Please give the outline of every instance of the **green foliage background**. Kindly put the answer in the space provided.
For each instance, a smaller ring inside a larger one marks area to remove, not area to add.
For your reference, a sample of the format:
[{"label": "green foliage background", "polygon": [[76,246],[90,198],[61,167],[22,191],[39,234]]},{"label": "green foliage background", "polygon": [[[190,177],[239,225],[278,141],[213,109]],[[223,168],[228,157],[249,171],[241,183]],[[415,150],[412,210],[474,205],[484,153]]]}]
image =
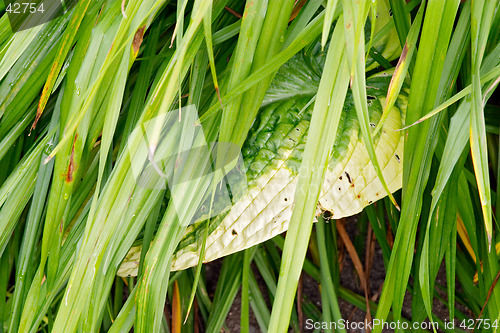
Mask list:
[{"label": "green foliage background", "polygon": [[[492,98],[500,78],[500,2],[496,0],[380,0],[374,1],[324,0],[193,0],[163,1],[157,0],[81,0],[63,15],[43,25],[12,33],[4,3],[0,7],[0,332],[125,332],[133,328],[135,332],[180,331],[195,331],[195,324],[210,332],[219,332],[240,287],[241,291],[241,332],[249,332],[249,310],[253,312],[262,331],[276,332],[299,331],[299,312],[316,321],[340,320],[338,296],[379,319],[420,322],[428,318],[443,323],[433,312],[433,302],[442,302],[449,310],[449,319],[484,318],[475,331],[496,332],[498,328],[485,325],[500,321],[499,250],[500,160],[499,155],[500,104]],[[203,266],[170,274],[170,261],[184,230],[179,220],[188,216],[197,199],[189,193],[209,190],[209,184],[200,183],[187,190],[183,215],[179,216],[162,191],[137,188],[130,174],[131,162],[120,157],[133,128],[180,105],[196,104],[208,140],[243,144],[275,73],[290,57],[320,41],[326,50],[326,63],[317,94],[302,163],[313,166],[300,173],[295,205],[286,238],[280,237],[224,258],[214,297],[208,296]],[[367,74],[397,65],[385,104],[388,111],[406,78],[411,82],[406,121],[402,191],[366,208],[360,218],[366,231],[371,228],[382,250],[387,273],[381,296],[375,303],[342,287],[338,282],[337,235],[335,223],[312,223],[326,162],[332,146],[347,88],[351,88],[365,144],[379,176],[372,136],[381,127],[370,129],[365,85]],[[138,278],[123,279],[115,276],[120,264],[141,231],[146,248],[141,254]],[[296,302],[297,283],[303,271],[321,284],[321,308],[306,299]],[[408,291],[412,295],[411,318],[402,318],[403,298]],[[395,44],[398,53],[388,59],[373,46]],[[442,264],[446,270],[446,286],[436,285],[435,278]],[[264,298],[251,264],[264,280],[268,295]],[[376,9],[390,8],[392,16],[377,21]],[[164,315],[166,297],[173,306],[171,322]],[[184,320],[194,291],[197,305]],[[368,57],[378,62],[366,70]],[[365,36],[366,22],[375,27]],[[447,292],[443,300],[437,290]]]}]

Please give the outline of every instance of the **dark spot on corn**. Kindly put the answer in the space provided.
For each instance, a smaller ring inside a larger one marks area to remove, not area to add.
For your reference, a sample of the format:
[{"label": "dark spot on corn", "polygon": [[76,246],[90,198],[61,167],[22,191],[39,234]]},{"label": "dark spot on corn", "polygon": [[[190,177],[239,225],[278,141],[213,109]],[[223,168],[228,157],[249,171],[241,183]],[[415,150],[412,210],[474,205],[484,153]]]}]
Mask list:
[{"label": "dark spot on corn", "polygon": [[237,236],[235,235],[239,235],[238,234],[234,228],[232,231],[232,235]]},{"label": "dark spot on corn", "polygon": [[330,220],[332,218],[333,214],[331,211],[325,210],[324,212],[323,210],[322,217],[326,220]]},{"label": "dark spot on corn", "polygon": [[352,181],[350,176],[346,171],[345,174],[347,178],[349,183],[352,184]]},{"label": "dark spot on corn", "polygon": [[70,159],[68,167],[66,174],[66,179],[65,179],[67,183],[73,182],[73,174],[75,170],[74,153],[75,155],[75,144],[78,137],[78,133],[75,133],[74,139],[71,152]]},{"label": "dark spot on corn", "polygon": [[137,54],[139,51],[141,43],[142,45],[143,39],[145,28],[145,26],[141,26],[135,33],[132,45],[134,54]]},{"label": "dark spot on corn", "polygon": [[397,158],[398,164],[400,162],[400,158],[398,154],[395,154],[396,160]]}]

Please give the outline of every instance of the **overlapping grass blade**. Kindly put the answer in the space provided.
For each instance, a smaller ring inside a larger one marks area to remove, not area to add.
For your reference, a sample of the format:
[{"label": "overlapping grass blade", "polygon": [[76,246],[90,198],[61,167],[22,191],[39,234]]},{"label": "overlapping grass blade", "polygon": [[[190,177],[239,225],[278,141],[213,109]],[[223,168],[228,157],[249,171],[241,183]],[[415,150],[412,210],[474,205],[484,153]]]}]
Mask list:
[{"label": "overlapping grass blade", "polygon": [[266,333],[268,325],[269,325],[270,313],[264,298],[260,290],[257,282],[253,273],[249,274],[249,287],[251,300],[250,301],[250,305],[253,312],[255,316],[260,329],[264,333]]},{"label": "overlapping grass blade", "polygon": [[472,100],[470,132],[471,151],[478,187],[489,246],[491,251],[492,225],[492,219],[491,196],[487,152],[486,135],[480,77],[480,70],[491,25],[495,9],[498,5],[498,1],[489,1],[487,4],[480,1],[473,1],[471,5],[471,35],[472,57],[472,90],[471,94]]},{"label": "overlapping grass blade", "polygon": [[[294,55],[315,39],[321,31],[321,26],[325,15],[320,14],[311,22],[307,26],[290,44],[290,45],[273,57],[264,65],[251,74],[222,97],[222,105],[226,105],[231,100],[245,92],[258,83],[260,83],[263,78],[267,77],[276,71]],[[215,104],[200,117],[200,122],[203,122],[210,118],[214,117],[221,109],[220,104]]]},{"label": "overlapping grass blade", "polygon": [[338,2],[338,0],[328,0],[327,5],[325,10],[326,14],[325,15],[325,19],[323,25],[322,37],[321,42],[322,48],[324,48],[327,42],[330,32],[334,17],[334,14],[336,10]]},{"label": "overlapping grass blade", "polygon": [[[444,110],[453,104],[464,98],[471,93],[472,89],[472,85],[469,85],[463,89],[435,108],[430,112],[424,116],[413,123],[406,126],[401,130],[407,129],[424,121],[436,115]],[[500,66],[496,66],[482,76],[481,83],[484,84],[500,75]]]},{"label": "overlapping grass blade", "polygon": [[[258,43],[255,39],[256,44],[254,49],[253,56],[249,60],[245,54],[246,61],[251,60],[251,67],[249,66],[247,70],[251,69],[253,73],[263,68],[271,59],[278,54],[285,41],[285,36],[289,20],[295,1],[288,0],[284,1],[271,0],[266,6],[265,17],[261,17],[262,21],[262,28],[259,32]],[[276,71],[262,78],[259,86],[254,86],[245,92],[243,96],[239,96],[235,98],[236,111],[232,110],[228,107],[224,110],[221,125],[220,142],[231,142],[241,146],[245,140],[246,136],[252,125],[266,93],[268,87]],[[243,54],[239,55],[235,54],[235,65]],[[250,72],[248,71],[241,79],[247,77]],[[234,88],[234,83],[230,83],[229,87]],[[263,11],[259,15],[264,15]],[[224,116],[229,114],[233,114],[230,116]],[[240,102],[244,99],[245,103]],[[259,24],[254,28],[258,28]]]},{"label": "overlapping grass blade", "polygon": [[[454,241],[450,241],[452,230],[455,229],[457,209],[454,204],[460,174],[465,160],[464,149],[466,140],[456,132],[458,122],[452,120],[452,125],[449,129],[448,135],[450,139],[443,149],[443,138],[438,144],[437,152],[442,158],[432,193],[433,196],[421,255],[419,271],[420,286],[423,300],[429,318],[431,318],[434,280],[438,268],[448,245]],[[443,77],[447,77],[447,81],[441,80],[440,85],[440,91],[447,91],[443,88],[451,86],[456,79],[461,61],[464,56],[469,36],[466,32],[469,24],[468,18],[470,14],[469,7],[465,5],[465,9],[461,13],[457,27],[452,38],[443,71]],[[461,143],[456,151],[443,153],[449,146],[449,144]],[[430,248],[430,244],[441,244],[437,250]],[[443,179],[442,173],[445,168],[449,171]],[[464,114],[456,111],[454,119],[460,114]],[[462,155],[461,163],[456,164]],[[439,208],[439,214],[435,213]],[[449,96],[452,91],[448,91]],[[440,135],[443,136],[443,130]]]},{"label": "overlapping grass blade", "polygon": [[0,227],[3,231],[0,237],[0,255],[5,250],[11,235],[23,210],[35,188],[34,184],[36,180],[39,165],[38,160],[45,149],[49,140],[47,136],[43,136],[31,150],[19,163],[0,189],[0,203],[1,207],[0,212]]},{"label": "overlapping grass blade", "polygon": [[[394,20],[394,22],[402,48],[407,42],[407,37],[409,33],[410,27],[414,24],[416,20],[414,20],[414,23],[411,23],[406,11],[405,5],[404,1],[400,0],[389,0]],[[425,3],[423,0],[420,6],[425,8]]]},{"label": "overlapping grass blade", "polygon": [[[139,297],[136,304],[138,309],[135,327],[139,332],[157,331],[163,309],[161,300],[166,296],[166,285],[164,281],[168,281],[169,267],[173,253],[186,227],[179,222],[190,220],[194,212],[188,212],[186,207],[198,207],[203,195],[210,184],[205,179],[191,184],[190,195],[187,194],[185,185],[179,186],[179,195],[187,195],[183,207],[174,208],[171,204],[167,209],[157,234],[157,239],[161,239],[161,242],[155,242],[146,256],[145,261],[145,272],[141,280]],[[186,67],[182,60],[190,47],[189,51],[193,51],[191,42],[207,10],[211,10],[207,3],[195,3],[197,11],[192,14],[191,22],[182,42],[182,47],[178,48],[180,62],[175,64],[172,74],[174,78],[181,74],[181,68]],[[164,103],[171,103],[174,91],[170,81],[165,90]],[[191,165],[187,172],[191,172],[192,165],[196,165],[196,156],[190,156],[186,165]],[[200,44],[197,40],[194,44],[199,48]],[[182,177],[191,177],[183,172]],[[162,276],[159,280],[154,276]],[[192,60],[186,62],[188,66]]]},{"label": "overlapping grass blade", "polygon": [[[43,152],[40,158],[38,173],[35,186],[33,198],[27,218],[26,227],[27,232],[24,235],[19,255],[19,265],[16,269],[16,288],[14,292],[11,320],[9,326],[11,330],[18,330],[22,309],[33,273],[34,268],[28,269],[33,259],[35,251],[35,240],[41,228],[42,215],[48,193],[49,184],[51,179],[53,168],[53,162],[48,164],[43,164],[43,161],[47,155],[47,152]],[[53,114],[51,123],[50,130],[56,129],[59,118],[60,108],[60,100]],[[49,141],[49,145],[53,142],[57,141],[57,132],[52,135]]]},{"label": "overlapping grass blade", "polygon": [[[318,249],[320,261],[322,296],[322,301],[327,301],[324,307],[328,309],[324,313],[332,314],[332,320],[338,323],[342,321],[342,317],[337,299],[337,295],[333,281],[332,282],[330,267],[328,260],[328,254],[326,249],[325,238],[326,233],[325,228],[324,221],[321,217],[319,221],[316,225],[317,229]],[[345,332],[345,329],[339,329],[339,332]],[[326,322],[328,318],[324,318]]]},{"label": "overlapping grass blade", "polygon": [[333,145],[334,135],[331,133],[336,133],[344,100],[346,95],[349,78],[347,65],[343,47],[337,47],[337,45],[344,45],[345,41],[343,28],[344,23],[341,17],[337,23],[330,44],[325,65],[325,69],[320,84],[311,122],[311,127],[303,158],[303,167],[299,175],[299,180],[295,197],[296,204],[293,211],[282,257],[279,281],[271,315],[269,330],[273,332],[282,332],[287,330],[298,279],[304,259],[320,189],[322,182],[328,156]]},{"label": "overlapping grass blade", "polygon": [[[416,228],[421,211],[424,190],[427,182],[435,143],[436,131],[442,119],[434,119],[432,124],[419,125],[418,129],[410,128],[405,144],[403,184],[403,207],[386,279],[377,313],[377,318],[386,318],[392,305],[397,320],[401,315],[401,309],[412,262],[413,256],[404,255],[401,249],[405,249],[404,253],[412,253],[414,247]],[[427,4],[419,49],[425,49],[427,52],[418,53],[416,63],[414,75],[410,89],[410,96],[407,113],[407,119],[410,123],[417,119],[439,101],[435,98],[440,95],[438,91],[439,82],[441,78],[445,55],[448,48],[448,43],[458,7],[458,1],[432,1]],[[377,327],[373,332],[380,332],[381,327]],[[439,27],[436,27],[436,22],[440,22]]]},{"label": "overlapping grass blade", "polygon": [[420,32],[424,9],[425,7],[425,3],[423,3],[420,8],[414,21],[411,26],[400,57],[389,86],[382,116],[373,132],[374,137],[382,127],[392,108],[401,90],[403,83],[407,77],[408,69],[412,61],[414,52],[415,52],[417,40]]},{"label": "overlapping grass blade", "polygon": [[[118,22],[114,21],[116,16],[116,3],[112,8],[114,9],[107,13],[106,22],[100,25],[105,30],[108,26],[110,30],[108,34],[114,36],[114,41],[113,46],[104,58],[100,58],[99,68],[100,68],[92,82],[88,82],[88,89],[77,87],[78,95],[82,95],[75,107],[80,111],[74,113],[68,121],[64,134],[61,138],[59,143],[52,151],[47,160],[53,158],[68,142],[74,138],[74,134],[78,126],[89,112],[88,111],[94,103],[102,83],[106,78],[109,79],[106,75],[114,71],[113,66],[119,59],[123,52],[127,52],[134,39],[139,28],[156,11],[160,9],[162,2],[151,0],[147,2],[131,2],[127,7],[127,18],[123,17]],[[133,15],[133,20],[129,17]]]},{"label": "overlapping grass blade", "polygon": [[374,144],[370,127],[366,90],[365,60],[364,37],[364,28],[369,9],[370,4],[366,2],[359,4],[353,1],[344,1],[345,24],[346,44],[346,49],[350,71],[350,83],[353,94],[355,106],[363,138],[372,164],[382,184],[393,204],[399,208],[399,207],[387,185],[383,175],[375,151]]},{"label": "overlapping grass blade", "polygon": [[[65,314],[64,313],[64,307],[59,311],[58,316],[56,319],[55,325],[66,325],[66,324],[74,326],[77,322],[76,321],[68,322],[68,321],[64,319],[60,319],[60,318],[64,318]],[[87,296],[82,292],[79,296],[78,293],[80,291],[84,291],[78,289],[80,288],[76,288],[76,292],[77,292],[75,296],[78,297],[85,299]],[[147,4],[142,4],[144,5],[142,13],[146,15],[148,15],[150,8],[148,8]],[[141,19],[138,17],[134,17],[135,22],[134,24],[138,25],[141,23]],[[87,227],[88,231],[92,231],[92,224],[88,224]],[[84,252],[83,250],[82,255],[82,256],[89,255]],[[76,272],[78,269],[78,262],[75,268]],[[88,240],[89,234],[89,233],[86,234],[88,235],[84,238]],[[131,10],[129,5],[126,10]],[[109,198],[113,200],[114,197]],[[76,303],[69,303],[73,305]],[[136,11],[137,9],[137,5],[135,9]],[[132,43],[132,40],[130,40],[130,43]],[[127,49],[125,52],[129,52]],[[93,89],[97,89],[95,87],[95,85]],[[89,220],[93,220],[95,219],[91,219]],[[84,243],[85,245],[85,241],[84,239]],[[122,48],[117,48],[120,49]],[[96,236],[91,236],[94,237]]]},{"label": "overlapping grass blade", "polygon": [[86,13],[90,3],[90,1],[79,1],[76,6],[75,10],[61,39],[61,46],[55,59],[52,66],[47,80],[44,87],[37,109],[37,115],[33,127],[35,127],[45,107],[53,88],[64,61],[73,43],[75,36],[82,21]]},{"label": "overlapping grass blade", "polygon": [[242,279],[241,294],[242,292],[241,301],[241,315],[240,324],[242,333],[249,333],[250,322],[249,317],[249,312],[250,308],[249,303],[250,303],[249,299],[250,289],[250,271],[251,259],[250,254],[251,256],[250,250],[244,250],[243,255]]},{"label": "overlapping grass blade", "polygon": [[[0,61],[0,79],[3,79],[15,63],[28,47],[35,38],[40,31],[44,26],[40,25],[30,29],[24,30],[19,33],[15,35],[15,38],[9,40],[9,44],[4,46],[5,53]],[[5,18],[3,22],[7,21]],[[3,17],[7,18],[5,15]]]}]

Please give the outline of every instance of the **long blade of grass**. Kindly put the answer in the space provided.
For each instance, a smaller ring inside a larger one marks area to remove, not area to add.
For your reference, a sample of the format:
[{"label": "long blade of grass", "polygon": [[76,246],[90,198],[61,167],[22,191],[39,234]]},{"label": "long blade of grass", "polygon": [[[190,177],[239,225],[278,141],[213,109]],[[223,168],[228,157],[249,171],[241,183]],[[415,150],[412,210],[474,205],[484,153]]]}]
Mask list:
[{"label": "long blade of grass", "polygon": [[243,260],[242,275],[241,298],[241,314],[240,325],[242,333],[249,333],[250,326],[249,313],[250,306],[249,308],[250,280],[250,276],[251,254],[251,250],[248,249],[243,251]]},{"label": "long blade of grass", "polygon": [[[255,51],[252,60],[251,68],[252,72],[258,71],[276,55],[278,54],[285,42],[285,37],[290,16],[292,12],[295,1],[289,0],[284,1],[270,0],[265,13],[265,17],[262,24],[262,29],[259,33],[258,43],[255,46]],[[254,86],[241,97],[237,97],[234,102],[238,105],[237,109],[233,110],[226,108],[223,114],[223,118],[221,122],[221,131],[220,138],[221,142],[231,142],[236,144],[242,146],[265,96],[268,87],[275,73],[275,71],[264,77],[259,86]],[[229,119],[224,117],[230,114]],[[242,99],[246,102],[241,103]]]},{"label": "long blade of grass", "polygon": [[[99,72],[92,82],[89,82],[88,88],[82,92],[79,88],[77,93],[81,95],[76,107],[79,111],[73,114],[67,122],[64,135],[62,136],[58,145],[53,150],[46,160],[46,162],[54,157],[63,147],[68,141],[72,139],[77,128],[86,115],[93,104],[103,81],[107,78],[108,71],[112,71],[115,61],[119,61],[119,57],[132,42],[140,25],[144,23],[144,20],[162,5],[162,1],[155,1],[151,0],[151,3],[139,2],[130,3],[127,7],[127,18],[124,17],[120,29],[116,29],[115,42],[116,47],[111,48],[111,51],[107,53],[105,59]],[[136,12],[140,9],[137,7],[141,7],[141,16],[134,15],[132,11]],[[129,17],[134,16],[134,20]]]},{"label": "long blade of grass", "polygon": [[7,74],[14,64],[28,47],[32,41],[42,29],[44,25],[38,25],[38,26],[18,32],[13,40],[10,41],[8,46],[7,51],[2,58],[0,62],[0,81]]},{"label": "long blade of grass", "polygon": [[408,69],[413,57],[416,47],[417,40],[419,35],[425,6],[425,1],[421,6],[411,26],[400,57],[397,64],[389,86],[383,112],[381,118],[373,132],[373,136],[375,136],[383,126],[385,120],[388,116],[401,90],[403,83],[407,77]]},{"label": "long blade of grass", "polygon": [[[206,332],[219,332],[223,325],[228,312],[229,312],[231,304],[240,288],[242,279],[242,265],[244,254],[242,253],[236,253],[224,259],[223,266],[221,269],[219,280],[215,293],[212,307],[207,324]],[[247,250],[249,253],[249,258],[252,258],[258,247],[254,247]]]},{"label": "long blade of grass", "polygon": [[[436,276],[443,257],[447,251],[453,231],[456,227],[457,206],[456,206],[458,187],[458,182],[465,160],[466,154],[461,153],[461,159],[456,165],[454,170],[447,185],[442,193],[442,197],[433,197],[432,207],[430,213],[425,235],[421,256],[419,271],[420,288],[428,317],[432,319],[432,305],[434,286],[434,280]],[[431,248],[431,244],[438,244],[438,246],[434,245]],[[434,213],[439,210],[439,214]],[[434,199],[439,198],[439,200]]]},{"label": "long blade of grass", "polygon": [[497,5],[497,1],[490,1],[486,3],[479,1],[472,1],[471,20],[472,68],[472,102],[470,132],[470,136],[472,159],[477,182],[488,240],[489,247],[491,251],[492,227],[492,215],[490,186],[487,151],[486,134],[482,98],[480,76],[480,70],[493,16],[493,13]]},{"label": "long blade of grass", "polygon": [[[484,266],[485,280],[486,284],[489,284],[496,279],[495,275],[498,270],[498,260],[494,246],[492,246],[493,229],[491,195],[489,173],[488,154],[484,114],[483,96],[481,88],[480,71],[483,60],[495,10],[498,9],[498,1],[491,1],[487,2],[477,1],[472,1],[471,6],[471,47],[472,51],[471,68],[472,80],[470,130],[470,139],[471,153],[483,216],[488,247],[487,252],[487,258],[488,264]],[[500,312],[500,289],[497,287],[495,292],[491,294],[492,298],[488,305],[488,310],[491,314]],[[491,293],[488,290],[488,299]]]},{"label": "long blade of grass", "polygon": [[[330,269],[330,265],[328,261],[328,257],[325,240],[325,235],[327,234],[325,231],[325,223],[321,217],[316,225],[317,231],[317,235],[318,249],[320,261],[321,278],[321,282],[322,290],[324,289],[326,292],[327,298],[322,296],[323,300],[329,299],[327,304],[331,311],[332,316],[334,321],[338,323],[341,322],[342,318],[337,298],[337,294],[335,290],[335,286],[332,280],[332,277]],[[341,332],[344,330],[338,330]],[[329,313],[328,309],[326,312]]]},{"label": "long blade of grass", "polygon": [[370,124],[367,101],[366,88],[364,37],[362,34],[368,13],[369,7],[369,1],[362,4],[356,4],[355,2],[345,1],[343,3],[344,7],[345,19],[346,48],[351,75],[350,82],[353,93],[355,106],[364,142],[370,159],[379,179],[392,203],[399,209],[399,206],[390,191],[381,170],[375,151],[372,134],[370,131]]},{"label": "long blade of grass", "polygon": [[31,128],[35,128],[37,123],[40,118],[48,100],[60,71],[63,65],[65,59],[73,43],[76,34],[89,6],[90,2],[89,0],[78,1],[71,19],[61,39],[61,45],[55,58],[48,77],[42,92],[37,110],[37,114],[34,122]]},{"label": "long blade of grass", "polygon": [[274,332],[287,332],[298,280],[306,252],[319,193],[324,174],[327,159],[335,136],[331,133],[336,133],[344,100],[346,95],[349,78],[347,65],[343,47],[336,47],[345,43],[343,18],[340,18],[337,23],[330,44],[324,70],[320,84],[311,122],[309,135],[305,149],[295,197],[295,206],[293,211],[282,257],[280,275],[270,322],[269,331]]},{"label": "long blade of grass", "polygon": [[336,8],[337,8],[338,0],[328,0],[327,5],[325,11],[325,19],[323,25],[322,37],[321,42],[322,48],[324,48],[328,39],[333,21]]},{"label": "long blade of grass", "polygon": [[[402,0],[389,0],[394,20],[394,22],[402,48],[407,43],[409,31],[411,28],[412,23],[410,21],[405,9],[406,3]],[[425,1],[420,4],[421,8],[425,6]]]},{"label": "long blade of grass", "polygon": [[[264,22],[268,5],[268,1],[260,0],[259,1],[247,3],[245,7],[245,11],[243,16],[237,45],[234,54],[232,55],[233,61],[233,69],[230,75],[228,85],[228,89],[232,89],[235,85],[250,74],[254,56]],[[232,101],[226,104],[224,100],[220,103],[225,106],[223,110],[221,123],[224,124],[221,128],[220,137],[221,142],[231,142],[231,138],[234,127],[237,122],[243,120],[238,116],[242,99],[241,95],[230,100]]]},{"label": "long blade of grass", "polygon": [[[42,215],[48,193],[49,184],[52,177],[53,162],[43,166],[43,160],[47,155],[47,150],[41,155],[41,159],[33,197],[26,223],[26,231],[24,235],[21,249],[19,255],[19,265],[16,269],[16,288],[14,292],[14,298],[12,309],[12,314],[9,327],[14,331],[18,330],[22,309],[32,276],[28,271],[31,259],[35,250],[35,239],[41,229],[41,225]],[[60,99],[53,114],[51,122],[51,129],[55,129],[59,119]],[[54,133],[49,142],[50,145],[57,140],[57,133]]]},{"label": "long blade of grass", "polygon": [[[82,276],[85,276],[86,283],[90,282],[91,284],[93,279],[92,275],[89,275],[89,272],[85,273],[85,267],[88,263],[82,264],[78,263],[73,273],[73,279],[78,276],[77,280],[73,280],[77,283],[74,284],[78,284],[83,281],[79,279],[82,275],[79,274],[88,274]],[[71,322],[65,319],[64,319],[66,315],[70,314],[65,311],[69,310],[66,303],[59,311],[58,316],[56,319],[56,325],[75,325],[75,321]],[[76,287],[76,290],[72,290],[68,287],[68,292],[71,290],[70,295],[71,297],[82,298],[86,298],[85,294],[82,289]],[[93,232],[88,234],[85,238],[87,240],[92,233],[92,237],[98,237],[100,226],[94,230],[92,228],[92,222],[86,227]],[[150,8],[147,4],[143,4],[143,14],[148,15]],[[87,248],[85,251],[82,251],[82,257],[89,255]],[[136,24],[140,24],[143,19],[137,18]],[[187,34],[193,35],[193,29],[189,30],[189,28]],[[68,302],[68,304],[71,304],[70,307],[75,305],[74,304],[79,302]],[[106,200],[114,200],[115,196],[111,196]],[[130,4],[127,7],[127,11],[132,10]],[[103,238],[105,239],[110,235],[106,236],[102,235]],[[126,204],[126,200],[121,202]],[[101,255],[98,260],[103,257]],[[82,291],[81,295],[78,291]],[[86,262],[88,260],[82,259]],[[128,17],[132,17],[129,14]],[[95,233],[97,230],[97,236]],[[65,295],[66,298],[69,295]],[[71,279],[70,284],[71,286]],[[85,245],[85,239],[84,242]],[[83,265],[83,270],[82,268]]]},{"label": "long blade of grass", "polygon": [[[472,85],[469,85],[463,89],[435,108],[430,112],[413,123],[406,126],[400,130],[405,130],[411,127],[431,118],[455,103],[464,98],[472,92]],[[500,74],[500,65],[492,69],[488,72],[483,75],[481,79],[481,84],[485,84],[493,79],[498,78]]]},{"label": "long blade of grass", "polygon": [[[163,281],[168,281],[169,267],[173,253],[179,241],[182,236],[186,226],[181,226],[178,219],[183,221],[190,220],[188,206],[190,210],[194,207],[197,207],[201,200],[202,196],[206,192],[208,184],[203,181],[189,189],[181,187],[180,191],[187,191],[184,203],[184,207],[178,207],[182,213],[178,218],[176,210],[171,204],[168,208],[157,235],[157,239],[161,239],[161,242],[155,242],[146,256],[145,265],[145,272],[141,280],[140,291],[150,290],[150,292],[139,293],[139,297],[137,301],[138,311],[138,315],[136,319],[136,327],[139,332],[143,331],[145,332],[154,331],[158,328],[162,312],[162,300],[166,292],[167,285]],[[189,41],[206,13],[210,8],[207,3],[201,2],[195,4],[197,10],[185,35],[183,42]],[[170,98],[170,92],[167,88],[165,95]],[[188,50],[181,48],[182,53]],[[161,276],[160,281],[154,278]],[[196,164],[196,159],[191,162]],[[182,196],[184,192],[178,192]],[[158,262],[162,263],[158,267]],[[151,290],[157,290],[152,293]]]},{"label": "long blade of grass", "polygon": [[249,287],[251,299],[250,301],[250,305],[258,323],[259,327],[263,333],[267,333],[267,328],[269,324],[270,312],[268,308],[265,300],[259,288],[259,284],[257,282],[253,273],[251,272],[249,276]]},{"label": "long blade of grass", "polygon": [[[424,127],[410,129],[405,143],[403,189],[403,204],[400,221],[380,302],[377,312],[376,318],[386,318],[392,304],[396,318],[401,318],[401,308],[406,287],[410,272],[413,255],[406,255],[413,252],[416,230],[421,210],[423,193],[428,177],[435,140],[435,132],[441,119],[437,119],[433,124],[428,124]],[[426,10],[419,49],[426,52],[418,52],[414,74],[410,90],[410,96],[407,114],[407,118],[410,122],[419,118],[422,113],[433,107],[436,101],[436,96],[444,62],[444,55],[448,47],[448,42],[458,6],[458,1],[429,1]],[[382,330],[378,327],[373,330],[378,333]],[[438,28],[436,22],[440,23]]]},{"label": "long blade of grass", "polygon": [[214,57],[212,37],[212,31],[211,27],[212,21],[211,11],[208,11],[206,16],[204,17],[203,22],[205,36],[205,40],[207,45],[207,49],[209,60],[210,68],[215,90],[220,101],[221,97],[220,96],[219,86],[217,76]]},{"label": "long blade of grass", "polygon": [[[303,48],[315,39],[321,31],[321,26],[325,15],[320,14],[304,29],[290,45],[270,59],[267,63],[251,74],[222,97],[222,105],[226,105],[230,101],[260,82],[266,77],[276,71],[294,55]],[[201,123],[214,116],[221,110],[220,104],[215,104],[200,117]]]},{"label": "long blade of grass", "polygon": [[[468,115],[468,105],[465,101],[457,110],[451,121],[451,125],[448,130],[448,140],[444,139],[445,133],[441,131],[441,139],[438,143],[436,152],[441,160],[434,185],[426,230],[420,257],[419,278],[423,302],[428,316],[432,319],[432,304],[434,285],[434,279],[443,256],[453,241],[453,229],[456,235],[456,219],[457,211],[455,203],[459,179],[466,155],[464,150],[468,137],[464,126],[459,130],[460,125],[469,123],[458,118]],[[458,74],[458,69],[464,56],[469,38],[468,30],[469,26],[470,7],[465,5],[461,12],[460,17],[452,38],[443,71],[443,77],[448,77],[447,81],[442,80],[440,84],[440,91],[445,87],[452,86]],[[453,152],[449,152],[450,147],[456,147]],[[437,248],[429,244],[440,244]],[[442,146],[446,140],[446,146]]]}]

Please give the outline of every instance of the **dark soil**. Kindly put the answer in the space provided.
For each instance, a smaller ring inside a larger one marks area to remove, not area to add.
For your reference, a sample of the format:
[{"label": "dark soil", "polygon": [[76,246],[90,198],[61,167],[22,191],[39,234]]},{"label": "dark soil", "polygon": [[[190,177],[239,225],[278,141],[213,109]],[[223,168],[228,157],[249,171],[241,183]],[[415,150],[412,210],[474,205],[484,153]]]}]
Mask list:
[{"label": "dark soil", "polygon": [[[377,243],[375,250],[373,264],[370,274],[370,297],[377,302],[380,295],[385,277],[385,270],[382,253]],[[347,252],[345,252],[340,263],[341,269],[340,280],[340,284],[344,287],[364,297],[364,292],[360,285],[360,280],[357,274],[352,261]],[[308,275],[304,273],[302,277],[302,294],[315,304],[321,310],[321,300],[319,286],[317,282]],[[366,314],[365,311],[355,307],[351,304],[340,298],[339,304],[343,319],[352,322],[364,322]],[[240,332],[240,314],[241,300],[239,292],[234,302],[226,319],[226,326],[229,332]],[[208,264],[206,268],[207,286],[209,293],[213,295],[217,283],[219,270],[221,265],[221,259]],[[435,300],[433,307],[433,313],[443,320],[448,319],[448,310],[445,305]],[[345,225],[346,230],[352,241],[357,234],[356,223],[357,217],[352,217]],[[411,319],[411,295],[407,291],[403,306],[403,317],[407,319]],[[261,332],[258,324],[251,310],[250,313],[250,332]],[[446,286],[446,273],[442,266],[439,272],[436,282],[442,286]],[[267,298],[267,293],[265,285],[254,266],[255,275],[261,288],[262,294]],[[307,329],[305,322],[307,318],[304,315],[303,322],[302,332],[313,332],[313,329]],[[366,332],[363,329],[349,329],[346,331],[355,333]],[[445,293],[440,293],[441,298],[446,299]],[[384,332],[393,332],[393,329],[384,329]],[[364,263],[364,256],[360,256],[360,260]],[[269,299],[266,299],[270,309],[271,305]],[[414,282],[410,280],[410,286]]]}]

